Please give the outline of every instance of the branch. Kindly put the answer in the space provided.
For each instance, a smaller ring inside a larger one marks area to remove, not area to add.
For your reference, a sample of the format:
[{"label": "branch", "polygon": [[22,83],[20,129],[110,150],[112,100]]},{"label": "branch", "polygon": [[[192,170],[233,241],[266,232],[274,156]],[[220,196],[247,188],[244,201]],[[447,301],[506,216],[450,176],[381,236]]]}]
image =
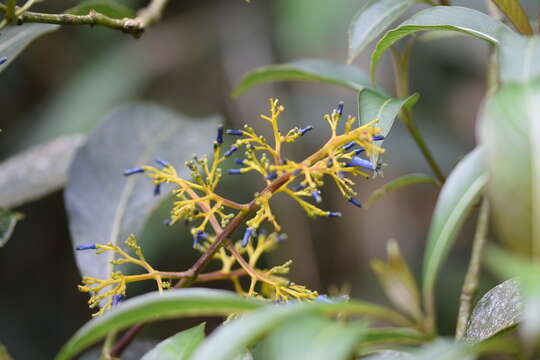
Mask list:
[{"label": "branch", "polygon": [[[116,19],[109,17],[92,9],[87,15],[76,15],[63,13],[61,14],[54,14],[26,11],[20,14],[13,13],[13,19],[17,24],[30,23],[43,23],[63,25],[97,25],[102,26],[132,34],[133,36],[138,37],[142,35],[146,28],[158,21],[161,17],[163,11],[169,0],[152,0],[148,6],[139,11],[137,17],[133,18]],[[8,0],[8,7],[0,3],[0,12],[4,12],[8,22],[10,18],[10,11],[9,2],[14,0]]]},{"label": "branch", "polygon": [[477,226],[474,239],[470,262],[464,282],[460,300],[460,305],[457,322],[456,333],[456,340],[460,340],[464,335],[471,310],[471,301],[477,290],[482,252],[486,241],[486,237],[488,228],[489,204],[488,200],[484,197],[477,222]]}]

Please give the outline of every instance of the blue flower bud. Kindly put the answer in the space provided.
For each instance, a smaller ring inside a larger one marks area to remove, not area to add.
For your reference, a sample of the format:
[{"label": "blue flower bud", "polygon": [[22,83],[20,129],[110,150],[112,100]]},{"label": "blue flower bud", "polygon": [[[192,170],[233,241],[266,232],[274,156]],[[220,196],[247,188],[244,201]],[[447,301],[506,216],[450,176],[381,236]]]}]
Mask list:
[{"label": "blue flower bud", "polygon": [[312,195],[316,202],[319,203],[323,200],[322,199],[318,191],[316,191],[316,190],[312,192]]},{"label": "blue flower bud", "polygon": [[382,135],[376,135],[374,136],[373,137],[373,141],[376,141],[383,140],[386,138]]},{"label": "blue flower bud", "polygon": [[154,193],[153,191],[154,196],[159,196],[161,193],[161,184],[156,184],[154,188]]},{"label": "blue flower bud", "polygon": [[224,153],[224,156],[227,157],[231,156],[234,152],[238,150],[238,147],[236,146],[231,146],[231,148]]},{"label": "blue flower bud", "polygon": [[335,302],[326,295],[324,294],[321,295],[317,296],[316,301],[320,302],[333,303]]},{"label": "blue flower bud", "polygon": [[361,158],[357,156],[354,156],[350,163],[347,164],[346,167],[362,167],[366,168],[370,170],[374,170],[372,165],[371,162],[365,159]]},{"label": "blue flower bud", "polygon": [[124,296],[122,295],[114,295],[112,299],[112,306],[116,306],[117,305],[124,299]]},{"label": "blue flower bud", "polygon": [[245,159],[237,158],[236,160],[235,158],[235,163],[239,165],[245,165],[245,161],[246,161]]},{"label": "blue flower bud", "polygon": [[166,219],[163,221],[164,225],[169,226],[173,225],[172,224],[172,220],[170,219]]},{"label": "blue flower bud", "polygon": [[360,208],[362,208],[363,204],[359,201],[351,197],[347,199],[349,200],[348,201],[354,205]]},{"label": "blue flower bud", "polygon": [[301,136],[305,135],[305,134],[313,129],[313,126],[310,125],[304,128],[299,130]]},{"label": "blue flower bud", "polygon": [[296,169],[291,173],[295,176],[296,176],[300,174],[301,173],[301,169]]},{"label": "blue flower bud", "polygon": [[166,167],[170,165],[169,163],[161,159],[155,159],[156,162],[160,165],[164,167]]},{"label": "blue flower bud", "polygon": [[340,116],[343,115],[344,108],[344,104],[342,100],[340,103],[339,101],[337,112]]},{"label": "blue flower bud", "polygon": [[76,246],[75,250],[79,250],[77,251],[84,250],[95,250],[97,249],[96,244],[89,244],[85,245],[80,245]]},{"label": "blue flower bud", "polygon": [[339,212],[329,212],[331,211],[327,212],[327,215],[330,217],[340,217],[343,215]]},{"label": "blue flower bud", "polygon": [[229,129],[225,131],[227,135],[242,136],[243,134],[244,133],[240,130]]},{"label": "blue flower bud", "polygon": [[345,177],[345,172],[341,171],[338,172],[338,176],[341,180],[342,179]]},{"label": "blue flower bud", "polygon": [[293,190],[296,192],[303,190],[307,187],[307,184],[300,184]]},{"label": "blue flower bud", "polygon": [[244,235],[242,242],[242,246],[245,247],[246,247],[254,231],[253,229],[248,227],[245,232]]},{"label": "blue flower bud", "polygon": [[145,172],[142,168],[138,167],[137,168],[127,169],[123,172],[124,176],[128,176],[139,173],[143,173]]},{"label": "blue flower bud", "polygon": [[241,169],[228,169],[228,174],[231,175],[241,175],[242,173]]},{"label": "blue flower bud", "polygon": [[282,233],[283,234],[279,234],[279,236],[278,236],[276,241],[279,242],[285,241],[287,239],[287,235]]},{"label": "blue flower bud", "polygon": [[363,148],[358,148],[360,149],[357,149],[353,152],[357,155],[365,151],[365,149]]},{"label": "blue flower bud", "polygon": [[194,238],[194,245],[198,244],[203,241],[207,239],[208,238],[208,234],[201,230],[199,230],[196,234]]},{"label": "blue flower bud", "polygon": [[219,125],[217,129],[216,143],[221,144],[223,143],[223,134],[224,128],[223,130],[223,125]]},{"label": "blue flower bud", "polygon": [[356,142],[352,141],[343,146],[343,151],[347,151],[353,148],[356,144]]},{"label": "blue flower bud", "polygon": [[3,56],[1,57],[0,58],[0,65],[4,64],[8,59],[6,58],[8,57]]},{"label": "blue flower bud", "polygon": [[276,172],[272,172],[268,174],[266,178],[266,179],[271,181],[276,179],[278,175],[277,174]]}]

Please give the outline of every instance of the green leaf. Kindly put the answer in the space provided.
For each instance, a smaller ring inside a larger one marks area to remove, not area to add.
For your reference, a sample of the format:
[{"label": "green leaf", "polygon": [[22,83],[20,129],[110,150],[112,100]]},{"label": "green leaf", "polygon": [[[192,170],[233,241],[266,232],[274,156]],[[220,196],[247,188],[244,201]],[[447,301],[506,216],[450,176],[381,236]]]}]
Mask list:
[{"label": "green leaf", "polygon": [[[378,119],[376,126],[383,128],[380,134],[386,137],[390,131],[397,116],[403,108],[411,109],[418,100],[420,95],[414,94],[404,99],[400,99],[389,97],[381,93],[369,89],[365,89],[360,92],[358,98],[358,114],[362,125],[366,124],[373,120]],[[371,160],[375,168],[375,166],[378,160],[378,155],[373,155]],[[376,145],[381,146],[384,140],[374,142]]]},{"label": "green leaf", "polygon": [[362,346],[369,346],[385,344],[415,345],[427,342],[431,337],[409,328],[401,328],[391,327],[389,328],[375,328],[367,330],[362,341]]},{"label": "green leaf", "polygon": [[481,114],[481,135],[490,181],[488,185],[488,194],[493,207],[493,214],[499,237],[512,251],[536,259],[540,259],[540,225],[539,221],[540,201],[537,190],[540,185],[540,145],[537,140],[540,129],[540,80],[524,84],[513,83],[504,85],[488,98]]},{"label": "green leaf", "polygon": [[501,82],[505,83],[514,82],[518,82],[525,83],[540,77],[540,64],[538,60],[540,57],[540,36],[535,36],[529,37],[516,34],[504,32],[501,36],[499,48],[499,70]]},{"label": "green leaf", "polygon": [[[181,164],[194,153],[203,153],[212,149],[212,141],[215,135],[216,119],[205,121],[201,119],[194,121],[154,105],[139,104],[125,107],[111,113],[105,120],[88,138],[87,144],[80,149],[73,160],[65,193],[65,201],[68,213],[70,229],[74,246],[99,243],[106,244],[110,242],[123,247],[125,241],[130,234],[139,234],[152,210],[162,201],[169,189],[162,189],[162,196],[154,196],[151,181],[143,175],[122,176],[122,172],[126,169],[153,163],[155,158],[160,158],[174,164]],[[114,256],[113,251],[98,255],[91,251],[76,251],[75,256],[82,275],[103,279],[108,278],[112,270],[110,262]],[[180,174],[186,174],[187,170],[182,167]]]},{"label": "green leaf", "polygon": [[361,70],[354,66],[324,60],[310,59],[305,59],[284,64],[267,66],[258,68],[246,74],[233,92],[233,97],[238,97],[248,89],[254,85],[261,83],[280,81],[318,81],[343,86],[355,90],[361,90],[367,87],[372,88],[367,75]]},{"label": "green leaf", "polygon": [[12,360],[12,358],[9,353],[6,347],[0,342],[0,360]]},{"label": "green leaf", "polygon": [[58,25],[34,23],[27,23],[19,26],[8,26],[0,31],[0,57],[6,57],[7,61],[0,66],[0,72],[4,70],[19,54],[23,50],[34,40],[47,33],[57,30],[59,27]]},{"label": "green leaf", "polygon": [[77,15],[86,15],[92,10],[112,18],[120,19],[125,18],[132,18],[136,16],[136,14],[134,10],[124,5],[113,0],[87,0],[83,1],[74,7],[67,10],[66,13]]},{"label": "green leaf", "polygon": [[0,207],[7,208],[12,208],[40,198],[62,188],[67,181],[68,170],[76,151],[87,141],[85,136],[76,134],[60,137],[46,144],[35,146],[24,152],[9,158],[0,165]]},{"label": "green leaf", "polygon": [[529,22],[527,15],[525,11],[518,0],[492,0],[495,4],[508,18],[519,32],[526,35],[532,35],[533,31]]},{"label": "green leaf", "polygon": [[364,0],[360,8],[352,20],[349,27],[349,57],[348,62],[352,62],[365,48],[371,42],[396,20],[409,8],[417,2],[416,0]]},{"label": "green leaf", "polygon": [[380,199],[391,192],[396,190],[410,185],[419,184],[431,184],[439,187],[442,185],[438,181],[427,175],[418,173],[419,174],[410,174],[402,176],[387,183],[373,192],[365,203],[365,207],[368,208],[376,201]]},{"label": "green leaf", "polygon": [[476,148],[459,162],[446,181],[438,198],[431,222],[423,264],[423,295],[425,299],[431,299],[437,275],[450,250],[463,223],[486,184],[488,178],[484,162],[484,153],[480,148]]},{"label": "green leaf", "polygon": [[65,360],[70,359],[87,347],[101,339],[108,333],[121,330],[134,324],[141,322],[182,317],[218,316],[247,311],[257,309],[265,304],[262,302],[241,297],[231,292],[219,290],[205,289],[173,289],[163,293],[153,292],[128,300],[104,314],[91,320],[78,330],[64,346],[56,357],[56,360]]},{"label": "green leaf", "polygon": [[21,219],[22,215],[18,213],[3,209],[0,208],[0,248],[4,246],[7,242],[11,236],[15,227],[17,222]]},{"label": "green leaf", "polygon": [[436,6],[438,7],[429,8],[419,12],[395,28],[387,32],[384,36],[377,44],[371,58],[370,75],[373,82],[380,58],[385,51],[396,42],[402,38],[420,31],[433,30],[440,30],[460,32],[485,40],[493,44],[497,44],[500,34],[506,31],[513,31],[502,23],[481,12],[467,8],[455,6]]},{"label": "green leaf", "polygon": [[354,301],[349,302],[329,303],[318,302],[268,306],[260,310],[221,326],[197,349],[191,360],[231,360],[240,354],[244,349],[275,329],[281,324],[289,320],[312,314],[323,314],[330,315],[338,313],[342,316],[365,316],[378,318],[397,323],[404,326],[411,326],[410,322],[402,316],[390,309],[371,304]]},{"label": "green leaf", "polygon": [[202,323],[197,326],[187,330],[180,332],[173,336],[168,338],[161,342],[154,348],[143,356],[140,360],[188,360],[195,349],[201,344],[205,337],[205,323]]},{"label": "green leaf", "polygon": [[519,283],[515,278],[504,282],[496,286],[487,292],[476,304],[469,319],[464,337],[465,342],[481,342],[507,329],[516,325],[521,319],[523,313],[524,299],[520,290]]},{"label": "green leaf", "polygon": [[310,315],[287,320],[274,330],[270,334],[257,348],[256,358],[267,360],[299,359],[322,360],[345,360],[350,359],[366,330],[366,323],[360,323],[342,324],[316,316]]}]

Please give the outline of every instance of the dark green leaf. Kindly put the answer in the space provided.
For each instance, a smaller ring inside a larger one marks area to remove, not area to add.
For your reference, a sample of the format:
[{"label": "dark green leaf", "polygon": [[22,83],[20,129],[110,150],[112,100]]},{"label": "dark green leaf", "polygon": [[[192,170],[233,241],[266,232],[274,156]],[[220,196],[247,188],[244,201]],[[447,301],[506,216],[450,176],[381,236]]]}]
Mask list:
[{"label": "dark green leaf", "polygon": [[75,153],[86,141],[86,137],[82,135],[67,135],[56,139],[48,143],[34,147],[22,153],[12,157],[0,164],[0,207],[12,208],[42,197],[62,188],[67,180],[68,170]]},{"label": "dark green leaf", "polygon": [[409,174],[400,177],[389,182],[384,185],[373,192],[365,203],[365,207],[368,208],[376,201],[393,191],[410,185],[419,184],[431,184],[440,187],[441,185],[438,181],[427,175],[421,174]]},{"label": "dark green leaf", "polygon": [[360,323],[342,324],[316,316],[303,316],[288,320],[272,331],[268,337],[257,348],[257,360],[266,360],[301,359],[320,360],[345,360],[350,359],[366,330],[366,323]]},{"label": "dark green leaf", "polygon": [[532,35],[533,31],[530,24],[526,13],[518,0],[492,0],[497,6],[508,18],[519,32],[526,35]]},{"label": "dark green leaf", "polygon": [[342,86],[356,90],[361,90],[367,87],[371,87],[368,77],[363,71],[353,66],[324,60],[308,59],[304,59],[284,64],[267,66],[258,68],[246,74],[233,92],[233,97],[238,97],[248,89],[254,85],[261,83],[279,81],[320,81]]},{"label": "dark green leaf", "polygon": [[0,248],[5,245],[11,236],[15,227],[17,222],[21,219],[21,215],[18,213],[3,209],[0,208]]},{"label": "dark green leaf", "polygon": [[375,328],[367,330],[362,341],[362,346],[368,346],[384,344],[390,344],[413,345],[425,343],[430,339],[430,337],[415,330],[408,328]]},{"label": "dark green leaf", "polygon": [[28,23],[18,26],[8,26],[0,31],[0,57],[6,57],[7,61],[0,66],[0,72],[4,70],[18,55],[23,50],[35,39],[47,33],[57,30],[59,27],[58,25],[34,23]]},{"label": "dark green leaf", "polygon": [[488,178],[484,162],[484,154],[481,149],[477,148],[460,161],[448,178],[441,191],[432,217],[423,264],[423,295],[425,299],[431,298],[437,275],[448,254],[463,223],[486,184]]},{"label": "dark green leaf", "polygon": [[417,2],[416,0],[364,0],[360,8],[352,20],[349,27],[349,57],[348,61],[351,62],[363,51],[365,47],[379,35],[389,26],[395,21],[409,8]]},{"label": "dark green leaf", "polygon": [[184,331],[180,332],[173,336],[161,342],[154,348],[143,356],[140,360],[188,360],[193,352],[205,338],[205,323],[201,323],[200,325]]},{"label": "dark green leaf", "polygon": [[404,326],[411,326],[410,322],[394,311],[380,306],[354,301],[348,302],[331,303],[317,302],[269,306],[224,325],[217,329],[196,351],[191,360],[231,360],[240,354],[247,347],[263,336],[271,332],[284,322],[301,316],[313,314],[325,314],[329,315],[338,313],[342,316],[367,316],[382,319],[400,324]]},{"label": "dark green leaf", "polygon": [[252,310],[261,307],[265,303],[241,297],[231,292],[208,289],[180,289],[176,290],[170,290],[163,293],[153,292],[128,300],[104,314],[91,320],[78,330],[64,346],[56,357],[56,360],[65,360],[70,359],[84,349],[102,338],[108,333],[121,330],[132,325],[140,322],[181,317],[212,316],[225,315]]},{"label": "dark green leaf", "polygon": [[487,339],[502,331],[516,325],[520,320],[523,312],[524,300],[520,290],[518,281],[515,278],[504,282],[496,286],[487,292],[478,302],[475,306],[468,322],[464,338],[465,342],[479,342]]},{"label": "dark green leaf", "polygon": [[502,83],[517,82],[525,83],[540,77],[540,63],[538,60],[540,57],[540,36],[535,36],[529,37],[520,35],[513,33],[506,32],[501,35],[499,50],[499,70]]},{"label": "dark green leaf", "polygon": [[538,220],[540,205],[537,188],[540,184],[540,145],[537,139],[540,129],[540,81],[523,84],[514,83],[504,85],[488,98],[481,115],[481,134],[490,180],[488,186],[488,194],[493,207],[494,220],[499,232],[499,237],[510,249],[527,257],[540,258],[540,224]]},{"label": "dark green leaf", "polygon": [[[414,94],[404,99],[400,99],[389,97],[381,93],[369,89],[365,89],[359,93],[358,102],[358,113],[361,125],[368,123],[373,120],[377,119],[378,121],[376,125],[382,129],[380,134],[386,137],[390,131],[396,118],[401,110],[404,108],[411,109],[418,100],[420,95]],[[378,158],[375,154],[371,159],[372,163],[376,165]],[[376,145],[381,146],[384,140],[374,142]]]},{"label": "dark green leaf", "polygon": [[124,5],[113,0],[87,0],[83,1],[74,7],[67,10],[66,13],[77,15],[86,15],[92,10],[112,18],[122,19],[123,18],[132,18],[136,16],[135,11],[128,7]]},{"label": "dark green leaf", "polygon": [[499,36],[505,31],[512,32],[507,26],[485,14],[472,9],[455,6],[440,6],[426,9],[417,13],[394,29],[387,32],[384,36],[377,44],[372,56],[370,70],[370,74],[373,81],[376,70],[381,56],[389,47],[402,38],[420,31],[433,30],[440,30],[460,32],[482,39],[494,44],[498,43]]},{"label": "dark green leaf", "polygon": [[[137,235],[141,231],[148,216],[155,207],[162,201],[167,189],[163,189],[162,196],[154,196],[151,181],[143,175],[122,176],[123,170],[152,163],[155,158],[161,158],[173,164],[181,164],[195,152],[202,153],[212,150],[212,141],[215,135],[216,121],[193,121],[156,106],[140,104],[119,109],[108,116],[102,125],[90,135],[85,146],[78,151],[71,167],[65,195],[65,200],[69,218],[70,229],[74,246],[98,243],[104,244],[111,243],[124,247],[124,242],[131,233]],[[112,268],[113,251],[98,255],[93,252],[76,251],[75,256],[82,275],[103,279],[108,278]],[[179,168],[181,174],[186,174],[185,169]]]}]

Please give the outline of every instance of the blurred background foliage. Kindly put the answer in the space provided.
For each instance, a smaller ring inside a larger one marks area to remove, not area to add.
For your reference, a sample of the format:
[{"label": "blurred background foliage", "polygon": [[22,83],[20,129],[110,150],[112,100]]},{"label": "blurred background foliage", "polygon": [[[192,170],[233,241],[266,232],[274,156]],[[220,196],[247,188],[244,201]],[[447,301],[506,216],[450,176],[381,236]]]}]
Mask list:
[{"label": "blurred background foliage", "polygon": [[[218,113],[224,115],[228,126],[235,128],[244,123],[264,127],[257,116],[266,110],[268,97],[278,97],[287,108],[283,118],[291,127],[312,124],[316,128],[305,140],[290,148],[289,157],[300,158],[323,142],[327,133],[321,117],[343,99],[346,112],[356,114],[356,93],[338,87],[317,83],[284,83],[259,85],[236,100],[229,95],[244,73],[258,66],[303,58],[324,58],[344,62],[347,57],[347,27],[360,0],[254,0],[249,5],[239,0],[173,1],[165,12],[164,20],[151,28],[138,40],[116,31],[101,28],[65,27],[32,44],[3,72],[0,90],[1,127],[0,161],[26,148],[65,134],[87,132],[95,128],[106,113],[122,103],[141,100],[159,103],[191,116],[203,117]],[[335,188],[327,187],[323,207],[343,212],[342,219],[309,220],[300,208],[285,200],[276,202],[276,211],[290,239],[268,261],[275,264],[294,258],[292,280],[324,293],[350,290],[351,297],[387,303],[368,264],[373,256],[383,257],[387,240],[395,237],[414,271],[419,274],[426,236],[437,194],[436,188],[428,185],[416,185],[404,191],[397,191],[377,202],[368,210],[356,208],[341,199]],[[87,321],[91,312],[86,305],[87,297],[76,290],[80,278],[73,256],[62,196],[60,192],[16,209],[26,215],[10,241],[0,252],[0,278],[1,296],[0,338],[16,359],[50,359],[74,331]],[[420,92],[421,98],[415,108],[417,124],[444,170],[448,171],[454,164],[454,160],[473,149],[475,118],[485,90],[485,66],[489,47],[481,41],[459,35],[450,38],[415,44],[411,76],[411,90]],[[191,248],[191,235],[182,225],[169,228],[162,225],[168,211],[167,203],[151,217],[140,240],[146,255],[156,267],[168,270],[183,270],[192,264],[199,254]],[[461,284],[467,264],[474,223],[474,216],[466,225],[441,276],[438,291],[438,315],[442,334],[450,334],[454,330]],[[384,178],[358,184],[359,199],[365,200],[377,188],[389,180],[410,172],[429,172],[427,165],[402,125],[398,121],[386,144]],[[262,185],[255,177],[224,179],[222,191],[241,201],[247,201]],[[142,336],[148,338],[163,338],[196,323],[190,320],[167,321],[167,326],[148,326]],[[378,74],[380,82],[388,89],[393,88],[390,60],[385,56]],[[76,1],[49,0],[41,9],[53,12],[75,5]],[[482,292],[496,283],[489,273],[482,276]],[[367,70],[370,49],[354,62]],[[455,5],[464,4],[484,11],[484,2],[455,1]],[[128,7],[139,8],[145,1],[123,0]],[[528,10],[532,10],[534,0],[522,2]],[[140,286],[131,295],[151,289]]]}]

